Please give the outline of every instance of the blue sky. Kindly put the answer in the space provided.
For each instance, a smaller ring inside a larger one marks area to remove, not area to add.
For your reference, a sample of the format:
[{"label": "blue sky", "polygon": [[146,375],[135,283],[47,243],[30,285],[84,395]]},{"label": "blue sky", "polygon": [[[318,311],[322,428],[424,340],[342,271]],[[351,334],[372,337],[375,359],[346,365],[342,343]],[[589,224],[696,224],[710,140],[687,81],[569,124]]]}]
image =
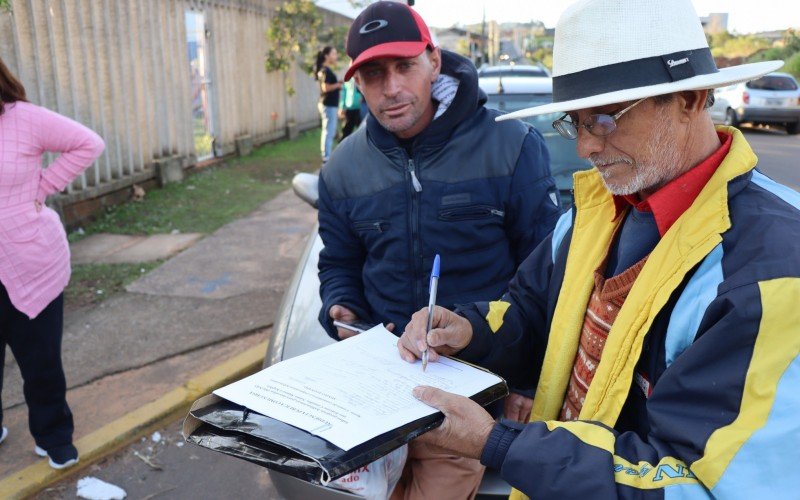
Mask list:
[{"label": "blue sky", "polygon": [[[561,0],[485,0],[416,0],[415,8],[431,26],[447,27],[457,23],[469,24],[481,21],[485,5],[487,19],[494,19],[498,21],[517,21],[540,20],[548,27],[553,27],[557,21],[560,14],[571,1]],[[698,15],[704,16],[712,12],[726,12],[730,15],[728,25],[730,32],[747,33],[793,27],[800,28],[800,2],[794,0],[692,0]],[[353,16],[357,14],[358,9],[353,9],[348,0],[316,0],[317,5]]]}]

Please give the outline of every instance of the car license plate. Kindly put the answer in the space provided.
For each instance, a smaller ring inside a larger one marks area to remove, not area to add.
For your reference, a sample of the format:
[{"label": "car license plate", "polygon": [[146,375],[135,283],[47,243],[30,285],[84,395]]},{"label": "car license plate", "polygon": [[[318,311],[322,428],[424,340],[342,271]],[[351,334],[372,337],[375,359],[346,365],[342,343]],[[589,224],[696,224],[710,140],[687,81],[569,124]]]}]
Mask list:
[{"label": "car license plate", "polygon": [[766,101],[765,105],[772,106],[781,107],[786,105],[786,101],[785,99],[775,98],[768,98],[764,101]]}]

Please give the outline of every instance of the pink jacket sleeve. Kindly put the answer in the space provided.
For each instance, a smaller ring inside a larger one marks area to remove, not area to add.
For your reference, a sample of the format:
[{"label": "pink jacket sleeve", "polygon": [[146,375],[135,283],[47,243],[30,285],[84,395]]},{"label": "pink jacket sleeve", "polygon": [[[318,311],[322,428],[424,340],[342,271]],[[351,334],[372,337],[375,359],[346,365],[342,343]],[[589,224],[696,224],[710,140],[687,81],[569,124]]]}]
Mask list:
[{"label": "pink jacket sleeve", "polygon": [[105,145],[103,140],[94,132],[81,124],[47,109],[39,107],[37,121],[38,143],[41,153],[48,152],[61,153],[55,161],[43,170],[37,194],[37,200],[43,202],[47,196],[61,191],[76,178],[98,158],[104,149]]}]

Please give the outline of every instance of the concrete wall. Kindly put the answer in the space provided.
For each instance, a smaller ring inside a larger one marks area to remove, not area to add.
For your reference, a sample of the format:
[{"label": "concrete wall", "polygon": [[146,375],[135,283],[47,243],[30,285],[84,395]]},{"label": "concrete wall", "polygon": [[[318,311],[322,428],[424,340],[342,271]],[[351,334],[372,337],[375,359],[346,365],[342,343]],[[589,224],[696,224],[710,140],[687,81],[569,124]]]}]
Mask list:
[{"label": "concrete wall", "polygon": [[[300,129],[318,126],[318,88],[312,77],[297,70],[294,78],[297,96],[286,98],[282,75],[264,71],[264,58],[269,48],[266,35],[271,15],[280,0],[11,0],[12,12],[0,11],[0,56],[25,85],[29,100],[73,118],[98,132],[106,140],[106,152],[55,203],[65,205],[106,194],[154,178],[154,164],[163,159],[178,158],[185,168],[196,161],[191,117],[190,72],[187,51],[185,12],[192,9],[205,12],[209,55],[212,119],[217,157],[234,151],[237,136],[250,135],[255,145],[285,136],[288,120],[294,120]],[[346,17],[325,15],[326,22],[350,23]]]}]

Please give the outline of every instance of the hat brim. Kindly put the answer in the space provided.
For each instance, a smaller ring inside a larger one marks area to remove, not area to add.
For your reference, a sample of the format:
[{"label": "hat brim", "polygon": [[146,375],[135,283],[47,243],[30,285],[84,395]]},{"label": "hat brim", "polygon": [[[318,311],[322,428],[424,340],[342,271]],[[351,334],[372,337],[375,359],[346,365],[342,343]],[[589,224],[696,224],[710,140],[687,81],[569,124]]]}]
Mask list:
[{"label": "hat brim", "polygon": [[405,41],[403,42],[391,42],[377,45],[366,50],[359,55],[356,59],[352,61],[346,72],[344,79],[346,81],[350,79],[358,68],[364,64],[380,58],[404,58],[417,57],[430,45],[424,41]]},{"label": "hat brim", "polygon": [[551,113],[562,113],[639,99],[681,91],[709,89],[731,85],[760,77],[776,70],[783,66],[783,61],[766,61],[719,69],[716,73],[701,75],[677,81],[628,89],[605,93],[587,97],[537,106],[520,110],[499,116],[495,119],[499,121],[522,118]]}]

